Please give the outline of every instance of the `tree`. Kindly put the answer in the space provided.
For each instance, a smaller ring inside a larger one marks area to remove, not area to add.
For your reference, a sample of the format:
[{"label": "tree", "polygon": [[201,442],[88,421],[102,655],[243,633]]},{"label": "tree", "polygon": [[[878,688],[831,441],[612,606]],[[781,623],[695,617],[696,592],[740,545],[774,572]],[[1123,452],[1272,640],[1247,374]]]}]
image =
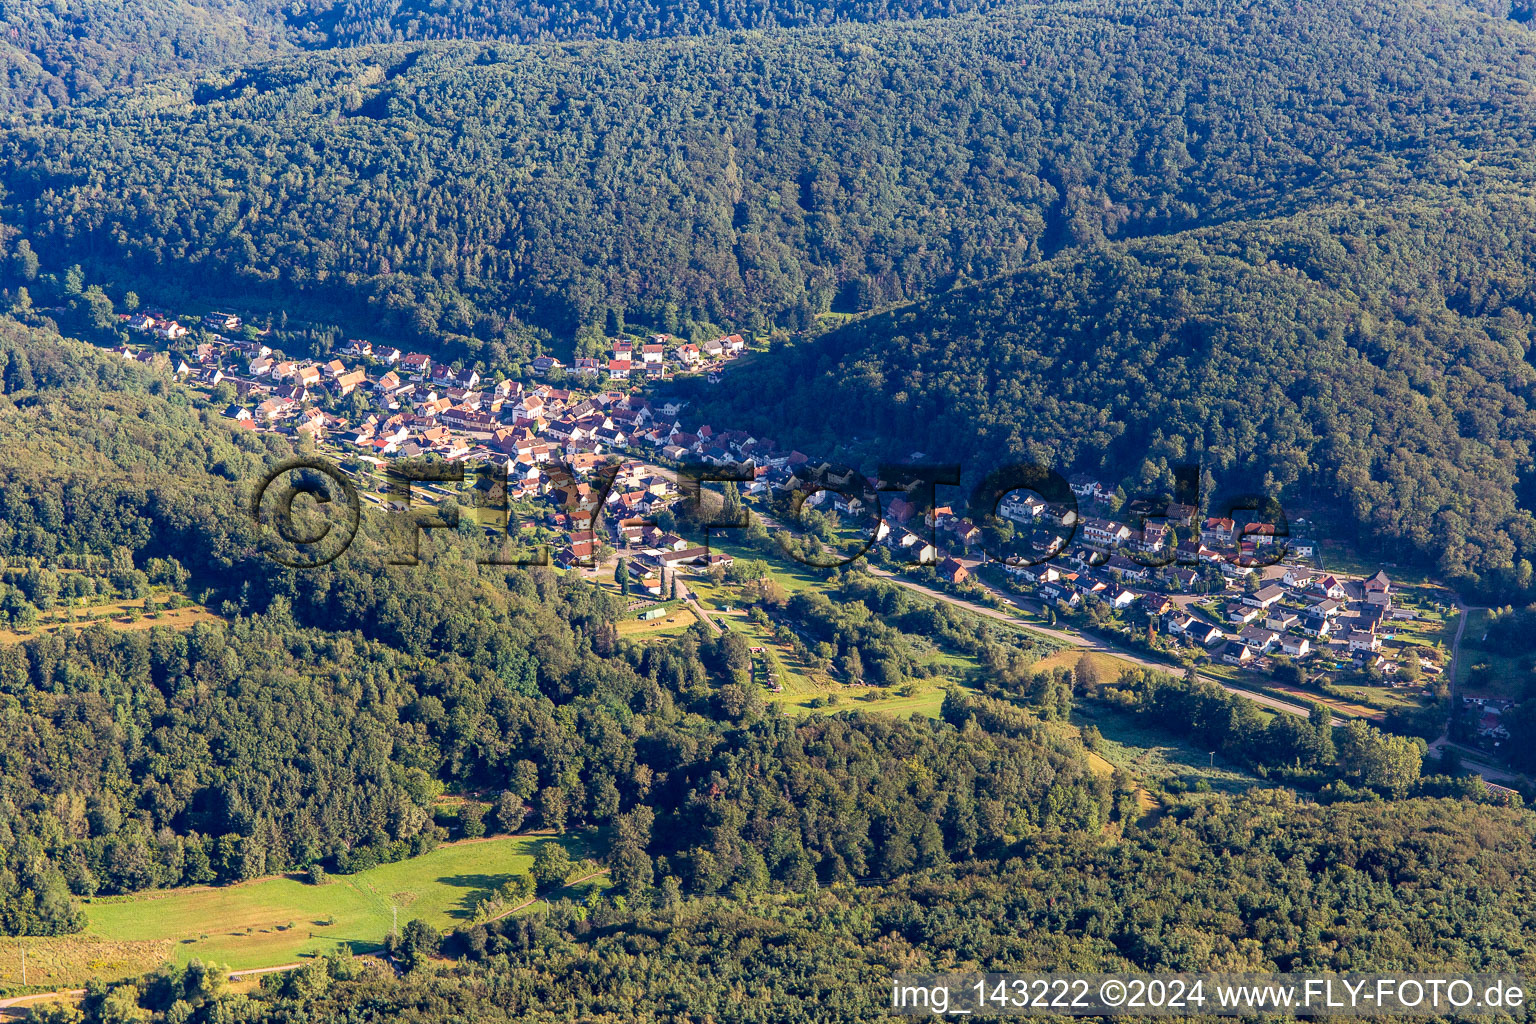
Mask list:
[{"label": "tree", "polygon": [[437,953],[441,942],[441,934],[430,923],[418,918],[410,921],[398,936],[391,935],[386,938],[385,951],[400,963],[407,972],[418,969]]},{"label": "tree", "polygon": [[526,800],[534,796],[538,788],[539,776],[538,766],[533,762],[526,759],[520,759],[513,767],[510,780],[509,788],[511,792],[520,798]]},{"label": "tree", "polygon": [[539,790],[536,799],[536,806],[542,827],[549,829],[558,833],[565,830],[567,814],[568,813],[566,795],[560,786],[549,786]]},{"label": "tree", "polygon": [[1422,750],[1418,742],[1408,738],[1386,734],[1355,718],[1345,725],[1343,739],[1339,746],[1339,761],[1345,777],[1360,784],[1382,790],[1394,797],[1404,796],[1418,783],[1422,765]]},{"label": "tree", "polygon": [[740,522],[743,514],[743,504],[738,486],[735,481],[725,481],[722,486],[723,503],[722,516],[722,521],[732,523]]},{"label": "tree", "polygon": [[554,841],[544,841],[538,848],[531,871],[532,876],[540,889],[545,890],[562,886],[572,867],[570,856],[563,845]]},{"label": "tree", "polygon": [[1334,728],[1332,724],[1332,711],[1325,705],[1315,701],[1308,703],[1308,722],[1315,737],[1315,758],[1320,763],[1333,763],[1337,756],[1334,739]]},{"label": "tree", "polygon": [[515,834],[522,826],[526,811],[522,798],[509,791],[503,791],[496,800],[494,813],[498,829],[505,834]]},{"label": "tree", "polygon": [[20,239],[11,257],[11,268],[14,275],[24,281],[29,282],[36,280],[39,270],[39,260],[28,239]]},{"label": "tree", "polygon": [[152,1016],[151,1012],[139,1005],[141,991],[137,986],[129,984],[115,986],[102,1000],[95,1018],[103,1024],[138,1024],[151,1020]]}]

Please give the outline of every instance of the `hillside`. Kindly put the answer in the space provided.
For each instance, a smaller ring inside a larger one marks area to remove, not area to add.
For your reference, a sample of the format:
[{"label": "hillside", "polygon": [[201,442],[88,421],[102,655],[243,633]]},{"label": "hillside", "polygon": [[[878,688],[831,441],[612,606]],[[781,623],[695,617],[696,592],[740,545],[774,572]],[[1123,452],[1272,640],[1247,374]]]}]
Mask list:
[{"label": "hillside", "polygon": [[42,256],[44,274],[81,262],[89,279],[169,302],[189,293],[286,307],[318,303],[333,317],[472,360],[525,359],[539,343],[558,351],[596,344],[609,313],[642,313],[656,323],[804,326],[825,309],[870,309],[1019,269],[1062,248],[1292,210],[1334,190],[1366,198],[1413,179],[1456,181],[1472,171],[1523,180],[1534,127],[1526,96],[1536,41],[1523,27],[1452,4],[1330,2],[1241,13],[1213,4],[1120,8],[1081,3],[999,9],[986,16],[624,43],[394,46],[305,55],[156,85],[19,126],[0,140],[4,220]]},{"label": "hillside", "polygon": [[964,463],[970,483],[1005,461],[1033,458],[1066,472],[1083,469],[1168,485],[1170,463],[1200,460],[1221,489],[1290,495],[1311,506],[1341,498],[1343,517],[1379,540],[1404,542],[1449,575],[1503,585],[1536,548],[1528,490],[1536,428],[1529,349],[1536,302],[1530,265],[1536,246],[1527,197],[1491,188],[1423,191],[1377,207],[1341,202],[1305,214],[1075,251],[1011,276],[868,318],[763,359],[717,388],[694,389],[697,417],[792,440],[809,451],[829,451],[852,436],[869,439],[890,459],[918,449]]},{"label": "hillside", "polygon": [[639,0],[615,4],[575,0],[544,6],[509,0],[229,0],[77,0],[63,5],[7,0],[0,7],[0,112],[49,109],[98,99],[106,93],[179,72],[232,65],[296,50],[320,50],[389,42],[454,39],[526,42],[557,39],[658,38],[734,30],[939,17],[992,7],[1004,0],[783,0],[745,3],[680,3]]},{"label": "hillside", "polygon": [[[997,814],[1070,830],[1099,828],[1112,812],[1107,782],[1093,775],[1077,741],[1028,719],[965,732],[933,722],[857,714],[796,722],[768,707],[750,677],[751,659],[741,635],[712,636],[702,626],[667,646],[623,646],[614,628],[624,603],[575,575],[478,563],[489,551],[478,530],[429,546],[415,570],[384,570],[381,516],[365,517],[358,544],[342,559],[310,572],[282,569],[262,556],[241,506],[254,475],[288,448],[278,437],[241,431],[195,407],[160,374],[9,319],[0,319],[0,610],[7,624],[90,593],[150,586],[183,573],[228,620],[122,632],[95,617],[0,649],[0,933],[68,934],[84,924],[73,898],[251,878],[318,865],[346,873],[425,852],[450,834],[473,838],[464,813],[439,820],[437,798],[446,790],[487,796],[499,829],[602,827],[614,881],[632,893],[650,891],[654,854],[690,889],[803,887],[878,871],[873,851],[895,830],[922,832],[925,860],[949,859],[937,822],[984,799]],[[956,859],[1005,842],[1004,822],[990,819],[986,831],[955,830],[949,847]],[[1027,639],[974,627],[974,647],[1038,656]],[[747,817],[720,817],[716,804],[751,809]]]}]

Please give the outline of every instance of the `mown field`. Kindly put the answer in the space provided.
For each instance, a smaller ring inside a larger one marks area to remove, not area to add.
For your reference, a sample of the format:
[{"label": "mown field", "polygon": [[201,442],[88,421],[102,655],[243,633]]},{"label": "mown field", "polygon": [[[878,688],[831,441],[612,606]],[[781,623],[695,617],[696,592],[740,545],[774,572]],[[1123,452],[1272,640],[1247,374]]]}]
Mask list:
[{"label": "mown field", "polygon": [[697,622],[697,617],[687,606],[678,606],[669,610],[668,614],[660,618],[642,621],[638,616],[624,619],[618,622],[616,628],[619,636],[629,638],[638,638],[681,635]]},{"label": "mown field", "polygon": [[[85,905],[88,921],[85,935],[60,939],[28,939],[28,981],[32,984],[80,982],[90,977],[125,977],[168,959],[181,964],[194,958],[218,963],[235,970],[280,965],[307,954],[347,949],[360,953],[378,949],[397,918],[401,926],[418,917],[444,930],[468,922],[475,898],[530,868],[539,843],[559,841],[578,859],[592,853],[583,838],[530,835],[455,843],[409,860],[381,866],[353,875],[336,875],[319,887],[291,877],[271,877],[233,886],[167,890],[93,900]],[[20,984],[20,951],[15,940],[0,942],[0,984]],[[579,895],[600,879],[565,892]]]}]

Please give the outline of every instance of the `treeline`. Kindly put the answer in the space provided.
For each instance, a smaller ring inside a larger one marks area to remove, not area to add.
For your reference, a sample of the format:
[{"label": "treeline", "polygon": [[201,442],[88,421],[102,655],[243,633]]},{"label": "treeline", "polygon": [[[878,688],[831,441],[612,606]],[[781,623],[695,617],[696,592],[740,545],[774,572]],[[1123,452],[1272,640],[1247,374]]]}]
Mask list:
[{"label": "treeline", "polygon": [[23,237],[52,273],[77,263],[115,299],[127,289],[158,303],[195,298],[326,314],[460,359],[508,364],[598,333],[612,320],[804,330],[820,312],[872,309],[1016,270],[1065,247],[1296,208],[1331,187],[1372,198],[1371,176],[1466,175],[1467,162],[1523,174],[1533,125],[1519,88],[1530,72],[1513,24],[1416,6],[1335,1],[1299,6],[1275,2],[1241,12],[1216,4],[1156,4],[1128,17],[1115,5],[1007,7],[974,17],[618,44],[397,46],[308,54],[175,82],[178,102],[104,101],[13,126],[0,140],[4,233],[0,262],[12,288],[29,283],[13,256]]},{"label": "treeline", "polygon": [[1258,493],[1307,508],[1322,527],[1393,558],[1420,558],[1466,591],[1495,597],[1532,594],[1536,539],[1524,463],[1536,432],[1528,357],[1534,312],[1529,264],[1536,247],[1524,197],[1487,182],[1458,190],[1424,186],[1373,207],[1344,202],[1304,214],[1068,253],[1019,274],[858,321],[753,366],[753,373],[690,392],[700,421],[755,431],[808,451],[831,451],[848,437],[872,438],[890,456],[918,449],[963,465],[968,487],[1002,464],[1034,460],[1063,473],[1087,469],[1135,494],[1172,491],[1174,464],[1198,461],[1213,513],[1222,494]]},{"label": "treeline", "polygon": [[277,4],[264,0],[73,0],[69,3],[37,3],[26,0],[6,0],[0,4],[0,114],[49,109],[99,99],[110,91],[133,88],[168,74],[273,55],[283,36]]},{"label": "treeline", "polygon": [[[67,898],[200,883],[226,883],[315,866],[348,872],[423,852],[449,836],[432,822],[436,801],[446,788],[501,794],[496,822],[556,829],[617,825],[612,874],[625,891],[642,894],[668,877],[688,891],[799,889],[965,859],[1039,827],[1092,829],[1110,817],[1104,786],[1089,773],[1080,751],[1024,721],[964,734],[936,722],[838,718],[794,724],[751,700],[729,717],[710,717],[721,681],[706,674],[712,654],[691,647],[598,657],[573,631],[543,624],[536,642],[465,657],[442,652],[415,657],[349,633],[299,629],[280,598],[265,613],[222,626],[120,632],[101,624],[0,649],[0,833],[7,837],[0,881],[0,922],[9,933],[58,933],[80,925]],[[533,650],[552,651],[564,644],[580,649],[574,662],[533,665]],[[541,602],[559,609],[568,602],[552,589]]]},{"label": "treeline", "polygon": [[1332,713],[1321,703],[1310,703],[1307,719],[1281,712],[1265,720],[1253,702],[1204,680],[1183,679],[1145,670],[1126,671],[1115,683],[1093,688],[1093,695],[1224,757],[1266,777],[1313,789],[1328,785],[1333,798],[1352,798],[1355,788],[1399,798],[1424,792],[1440,795],[1450,789],[1465,797],[1484,797],[1484,786],[1474,776],[1459,786],[1443,778],[1421,779],[1426,751],[1421,740],[1385,733],[1356,718],[1335,728]]},{"label": "treeline", "polygon": [[322,34],[328,46],[346,46],[430,39],[466,39],[528,41],[556,39],[634,39],[701,35],[714,32],[942,17],[1002,6],[1002,0],[767,0],[761,3],[736,0],[712,3],[635,0],[619,4],[598,3],[593,0],[567,0],[536,6],[505,0],[451,0],[447,3],[422,0],[312,0],[303,28]]}]

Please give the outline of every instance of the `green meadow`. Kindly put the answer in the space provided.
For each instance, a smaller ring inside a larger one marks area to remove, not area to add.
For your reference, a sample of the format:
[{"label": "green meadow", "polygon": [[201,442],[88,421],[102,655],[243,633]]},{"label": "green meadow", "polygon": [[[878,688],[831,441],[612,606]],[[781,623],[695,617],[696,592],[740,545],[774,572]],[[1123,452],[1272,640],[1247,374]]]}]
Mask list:
[{"label": "green meadow", "polygon": [[539,844],[558,841],[565,845],[575,860],[590,854],[587,844],[575,837],[517,836],[451,844],[418,857],[350,875],[332,875],[325,885],[315,886],[291,877],[270,877],[235,886],[155,891],[124,897],[98,898],[86,904],[88,936],[125,943],[172,939],[172,957],[178,964],[196,958],[238,969],[272,966],[293,961],[297,956],[347,949],[360,953],[379,948],[398,916],[400,926],[418,917],[443,930],[467,923],[477,896],[530,869]]}]

